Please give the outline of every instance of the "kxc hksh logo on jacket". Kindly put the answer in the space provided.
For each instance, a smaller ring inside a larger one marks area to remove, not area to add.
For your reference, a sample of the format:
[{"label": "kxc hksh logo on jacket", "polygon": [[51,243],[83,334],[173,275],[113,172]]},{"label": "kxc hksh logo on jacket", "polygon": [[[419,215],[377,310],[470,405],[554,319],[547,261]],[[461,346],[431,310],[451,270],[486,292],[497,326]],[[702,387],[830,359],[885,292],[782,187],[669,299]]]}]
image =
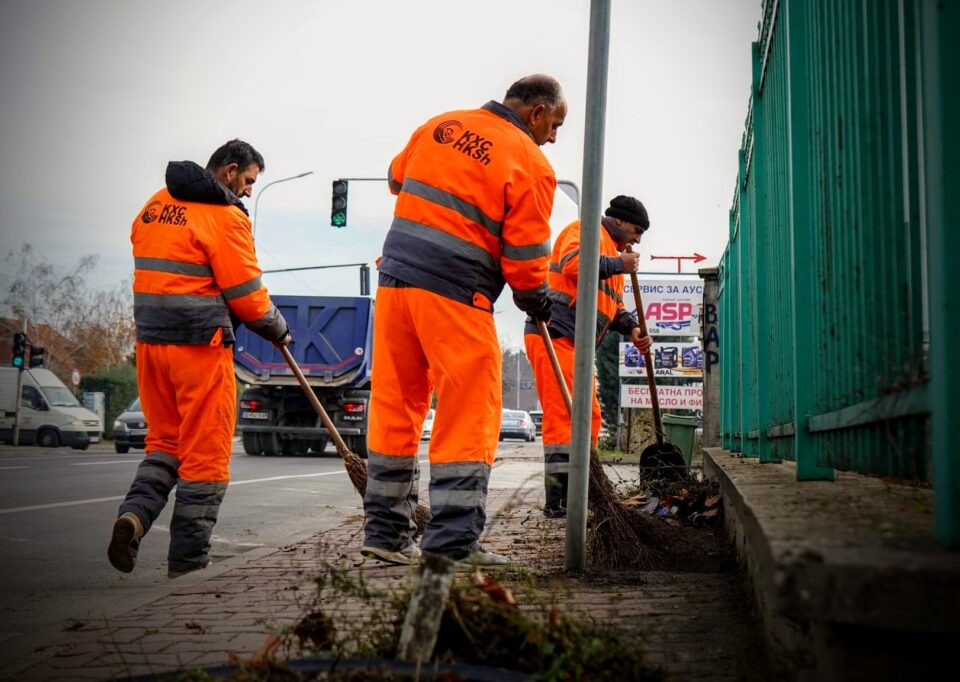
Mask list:
[{"label": "kxc hksh logo on jacket", "polygon": [[433,135],[434,140],[441,144],[452,144],[452,149],[459,151],[478,161],[484,165],[489,165],[492,160],[488,152],[493,148],[493,142],[479,135],[468,130],[461,132],[464,126],[459,121],[453,120],[441,122],[435,129]]},{"label": "kxc hksh logo on jacket", "polygon": [[159,201],[152,201],[146,208],[141,217],[142,222],[146,223],[150,223],[157,219],[161,202]]}]

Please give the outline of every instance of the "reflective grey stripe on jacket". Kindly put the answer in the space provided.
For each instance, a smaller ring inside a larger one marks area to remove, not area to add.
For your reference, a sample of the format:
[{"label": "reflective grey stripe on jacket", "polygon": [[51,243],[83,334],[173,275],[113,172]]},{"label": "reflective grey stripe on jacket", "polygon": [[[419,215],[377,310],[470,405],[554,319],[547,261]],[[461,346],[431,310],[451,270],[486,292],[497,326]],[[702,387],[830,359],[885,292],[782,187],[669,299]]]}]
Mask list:
[{"label": "reflective grey stripe on jacket", "polygon": [[363,500],[365,515],[364,531],[365,535],[364,545],[378,547],[392,551],[403,549],[411,542],[415,528],[412,517],[418,503],[419,465],[416,455],[387,455],[370,450],[367,462],[367,485]]},{"label": "reflective grey stripe on jacket", "polygon": [[227,486],[227,482],[198,482],[181,479],[177,481],[176,499],[170,525],[170,542],[168,558],[168,569],[175,571],[185,571],[205,566],[209,560],[212,533]]},{"label": "reflective grey stripe on jacket", "polygon": [[173,274],[213,278],[213,273],[209,265],[192,263],[160,258],[135,257],[135,268],[139,270],[145,270],[165,272]]},{"label": "reflective grey stripe on jacket", "polygon": [[134,317],[136,326],[137,340],[150,343],[179,344],[208,344],[218,329],[223,329],[223,343],[234,342],[233,330],[229,312],[224,298],[218,295],[158,294],[134,292]]},{"label": "reflective grey stripe on jacket", "polygon": [[490,467],[484,462],[431,463],[430,504],[432,516],[424,533],[422,547],[425,552],[445,555],[454,559],[463,559],[475,548],[486,519],[485,509]]},{"label": "reflective grey stripe on jacket", "polygon": [[454,194],[418,180],[406,178],[402,186],[402,191],[426,200],[454,211],[469,220],[482,226],[493,236],[499,238],[502,228],[502,222],[495,219],[485,214],[483,210],[477,206],[468,202]]}]

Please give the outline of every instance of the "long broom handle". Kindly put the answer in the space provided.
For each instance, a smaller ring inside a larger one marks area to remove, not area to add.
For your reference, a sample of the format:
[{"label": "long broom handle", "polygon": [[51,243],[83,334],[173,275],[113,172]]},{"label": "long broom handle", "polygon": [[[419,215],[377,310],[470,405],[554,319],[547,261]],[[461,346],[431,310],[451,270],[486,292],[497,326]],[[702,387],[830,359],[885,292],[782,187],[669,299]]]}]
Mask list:
[{"label": "long broom handle", "polygon": [[572,415],[572,400],[570,392],[560,366],[546,323],[542,320],[537,319],[536,324],[545,346],[559,386],[563,395],[569,416]]},{"label": "long broom handle", "polygon": [[[651,400],[657,444],[662,445],[664,441],[664,436],[654,374],[654,365],[650,349],[644,352],[644,357],[647,379]],[[634,271],[630,273],[637,314],[638,324],[644,337],[649,334],[645,319],[644,308],[642,302],[637,275]],[[629,244],[625,248],[625,252],[633,252]]]},{"label": "long broom handle", "polygon": [[345,453],[350,452],[326,411],[313,391],[295,360],[286,345],[277,345],[279,349],[312,406],[324,424],[335,444],[338,453],[343,457]]}]

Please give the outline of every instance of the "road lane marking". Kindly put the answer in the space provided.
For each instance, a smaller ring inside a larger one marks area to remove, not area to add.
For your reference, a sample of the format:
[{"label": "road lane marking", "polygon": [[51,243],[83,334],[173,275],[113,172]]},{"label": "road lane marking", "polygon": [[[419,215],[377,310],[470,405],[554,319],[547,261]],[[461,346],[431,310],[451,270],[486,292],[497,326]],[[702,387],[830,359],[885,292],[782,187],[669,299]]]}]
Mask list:
[{"label": "road lane marking", "polygon": [[85,462],[75,462],[70,464],[73,466],[86,466],[90,465],[113,464],[120,464],[139,463],[140,460],[113,460],[111,461]]},{"label": "road lane marking", "polygon": [[[0,509],[0,514],[5,514],[29,511],[41,510],[99,503],[110,501],[123,500],[125,495],[116,496],[45,504],[4,509]],[[340,471],[324,472],[305,474],[280,476],[240,481],[231,481],[228,486],[232,486],[280,480],[347,474],[345,470]]]},{"label": "road lane marking", "polygon": [[12,466],[8,467],[0,467],[0,470],[7,470],[22,469],[26,469],[29,467],[23,466]]}]

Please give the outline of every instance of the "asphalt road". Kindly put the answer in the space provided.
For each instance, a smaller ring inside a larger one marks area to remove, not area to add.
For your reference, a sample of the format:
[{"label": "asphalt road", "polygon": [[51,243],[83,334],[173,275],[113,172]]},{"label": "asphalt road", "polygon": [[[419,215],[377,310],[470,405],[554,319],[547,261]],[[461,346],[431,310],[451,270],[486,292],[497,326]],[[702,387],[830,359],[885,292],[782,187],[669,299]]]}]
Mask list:
[{"label": "asphalt road", "polygon": [[[118,506],[127,490],[143,453],[140,449],[119,456],[110,443],[93,445],[88,451],[0,446],[0,670],[53,639],[66,624],[108,618],[173,590],[178,584],[165,576],[172,499],[143,542],[134,573],[119,574],[106,559],[106,549]],[[212,555],[215,563],[229,565],[232,557],[264,547],[274,547],[340,524],[348,516],[362,514],[361,500],[351,485],[339,458],[331,451],[325,456],[254,457],[244,454],[239,442],[235,442],[230,483],[214,533]]]}]

